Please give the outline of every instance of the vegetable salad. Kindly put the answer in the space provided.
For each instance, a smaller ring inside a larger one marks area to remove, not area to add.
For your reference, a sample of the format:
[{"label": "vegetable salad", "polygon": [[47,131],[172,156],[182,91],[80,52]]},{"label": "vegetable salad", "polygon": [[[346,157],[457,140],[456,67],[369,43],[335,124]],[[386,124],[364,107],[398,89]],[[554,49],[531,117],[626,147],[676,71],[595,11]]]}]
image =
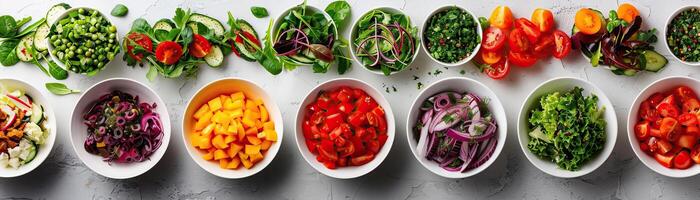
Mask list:
[{"label": "vegetable salad", "polygon": [[426,51],[434,58],[439,61],[447,63],[456,63],[468,57],[477,51],[476,46],[480,44],[481,38],[477,33],[478,24],[474,17],[465,10],[455,6],[434,14],[429,20],[424,31],[423,40],[426,45]]},{"label": "vegetable salad", "polygon": [[0,168],[17,168],[32,161],[36,156],[40,146],[45,143],[49,131],[47,127],[47,118],[44,114],[44,108],[33,101],[32,97],[20,90],[7,91],[4,86],[0,83]]},{"label": "vegetable salad", "polygon": [[365,67],[371,70],[380,71],[387,76],[395,72],[401,71],[406,68],[412,63],[418,49],[420,39],[417,35],[418,29],[412,25],[409,17],[400,13],[391,13],[387,11],[379,9],[375,9],[370,11],[361,17],[356,26],[353,41],[353,50],[360,61]]}]

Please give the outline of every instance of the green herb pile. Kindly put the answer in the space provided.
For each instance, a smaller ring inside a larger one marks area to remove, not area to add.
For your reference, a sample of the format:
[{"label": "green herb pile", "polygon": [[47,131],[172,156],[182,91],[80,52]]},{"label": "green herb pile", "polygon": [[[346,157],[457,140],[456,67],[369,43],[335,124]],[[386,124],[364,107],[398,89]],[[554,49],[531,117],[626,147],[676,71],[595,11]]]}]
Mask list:
[{"label": "green herb pile", "polygon": [[678,14],[671,22],[668,26],[667,31],[667,43],[672,53],[682,61],[691,62],[700,62],[700,11],[696,8],[692,8]]},{"label": "green herb pile", "polygon": [[598,98],[594,95],[585,97],[582,93],[583,89],[577,87],[572,90],[564,93],[556,92],[541,97],[539,106],[532,111],[529,120],[532,130],[529,134],[528,148],[531,152],[540,157],[556,163],[560,168],[572,171],[580,169],[583,164],[596,156],[604,147],[606,140],[606,134],[605,132],[606,122],[603,118],[604,108],[599,109],[597,104]]},{"label": "green herb pile", "polygon": [[475,53],[476,46],[480,43],[481,39],[477,31],[477,23],[472,16],[464,10],[457,7],[451,7],[432,16],[428,22],[424,31],[424,36],[423,41],[425,42],[428,54],[437,60],[446,63],[456,63],[466,58]]}]

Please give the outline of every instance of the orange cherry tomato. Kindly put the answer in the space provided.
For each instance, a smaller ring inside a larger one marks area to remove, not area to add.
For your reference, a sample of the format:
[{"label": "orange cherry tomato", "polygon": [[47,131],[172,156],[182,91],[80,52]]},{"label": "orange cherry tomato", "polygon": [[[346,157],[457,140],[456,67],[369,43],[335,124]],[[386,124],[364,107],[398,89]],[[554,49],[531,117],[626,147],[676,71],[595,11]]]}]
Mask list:
[{"label": "orange cherry tomato", "polygon": [[555,24],[554,23],[554,18],[552,12],[549,10],[541,8],[537,8],[533,13],[531,18],[532,22],[536,24],[539,28],[539,30],[543,33],[549,32],[549,31],[553,30]]},{"label": "orange cherry tomato", "polygon": [[505,6],[497,6],[492,12],[491,17],[490,15],[489,21],[490,25],[499,28],[503,29],[508,30],[512,28],[514,19],[513,15],[509,7]]},{"label": "orange cherry tomato", "polygon": [[639,11],[632,5],[628,3],[624,3],[619,6],[617,11],[618,17],[624,20],[629,23],[633,23],[631,22],[639,15]]},{"label": "orange cherry tomato", "polygon": [[482,61],[486,64],[494,64],[498,62],[502,59],[503,55],[502,51],[482,51],[481,54]]},{"label": "orange cherry tomato", "polygon": [[601,30],[602,24],[602,19],[596,11],[586,8],[582,8],[576,13],[575,18],[575,26],[583,33],[591,35],[597,33]]}]

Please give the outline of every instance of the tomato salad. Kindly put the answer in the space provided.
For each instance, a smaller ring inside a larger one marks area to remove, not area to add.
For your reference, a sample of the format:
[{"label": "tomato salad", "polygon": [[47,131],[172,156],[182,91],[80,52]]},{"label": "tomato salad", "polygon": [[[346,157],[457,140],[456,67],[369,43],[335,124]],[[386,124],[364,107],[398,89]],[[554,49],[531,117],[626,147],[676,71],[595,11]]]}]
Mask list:
[{"label": "tomato salad", "polygon": [[525,67],[531,67],[540,59],[544,59],[550,56],[561,59],[567,56],[571,48],[571,42],[569,36],[565,33],[559,30],[555,29],[555,24],[552,12],[546,9],[538,8],[533,13],[531,19],[523,18],[515,19],[508,6],[498,6],[493,11],[488,21],[484,17],[480,18],[483,27],[485,28],[482,41],[482,45],[478,56],[476,56],[475,63],[480,69],[490,77],[494,79],[504,79],[509,73],[511,64],[516,66]]},{"label": "tomato salad", "polygon": [[638,114],[638,120],[634,129],[636,137],[639,141],[640,149],[649,155],[653,157],[664,167],[678,169],[686,169],[696,164],[700,164],[700,142],[697,141],[700,136],[699,120],[700,114],[700,101],[694,90],[686,86],[680,86],[668,91],[655,93],[641,103]]},{"label": "tomato salad", "polygon": [[341,87],[334,90],[321,92],[313,103],[307,105],[302,126],[305,142],[310,152],[316,155],[316,159],[330,169],[348,166],[361,166],[373,160],[388,139],[386,118],[384,110],[374,99],[361,89],[346,87]]}]

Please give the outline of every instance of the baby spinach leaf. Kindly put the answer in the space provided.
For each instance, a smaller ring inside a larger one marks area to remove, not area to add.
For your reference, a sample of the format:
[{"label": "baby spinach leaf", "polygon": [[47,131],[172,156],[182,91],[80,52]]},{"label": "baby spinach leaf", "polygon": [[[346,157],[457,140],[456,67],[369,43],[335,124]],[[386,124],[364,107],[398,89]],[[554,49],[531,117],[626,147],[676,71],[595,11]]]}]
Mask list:
[{"label": "baby spinach leaf", "polygon": [[56,95],[66,95],[80,92],[80,90],[69,89],[67,86],[61,83],[46,83],[45,86],[50,92]]},{"label": "baby spinach leaf", "polygon": [[338,27],[344,27],[344,25],[348,16],[349,16],[351,12],[351,8],[349,4],[345,1],[344,0],[341,0],[330,3],[325,9],[325,12],[330,16]]},{"label": "baby spinach leaf", "polygon": [[269,16],[268,12],[266,8],[257,6],[253,6],[252,8],[251,6],[251,11],[254,16],[258,18],[263,18]]},{"label": "baby spinach leaf", "polygon": [[19,59],[16,54],[15,50],[20,41],[15,39],[10,39],[12,40],[7,40],[2,42],[0,45],[0,63],[4,66],[10,66],[14,65],[19,62]]},{"label": "baby spinach leaf", "polygon": [[111,15],[117,17],[122,17],[127,15],[128,13],[128,9],[125,5],[121,4],[117,4],[113,9],[112,8]]},{"label": "baby spinach leaf", "polygon": [[5,16],[0,16],[0,38],[9,38],[13,36],[14,36],[17,31],[18,27],[17,28],[17,23],[13,17],[8,15],[3,15]]}]

